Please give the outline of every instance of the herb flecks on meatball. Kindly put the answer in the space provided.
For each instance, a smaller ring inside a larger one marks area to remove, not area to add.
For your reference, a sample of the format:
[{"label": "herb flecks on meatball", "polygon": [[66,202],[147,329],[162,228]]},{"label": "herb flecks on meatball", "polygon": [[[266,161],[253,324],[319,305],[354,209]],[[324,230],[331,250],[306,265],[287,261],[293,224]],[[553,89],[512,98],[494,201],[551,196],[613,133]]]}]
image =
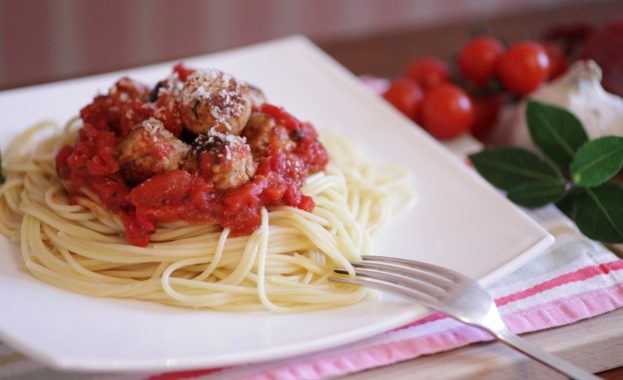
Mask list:
[{"label": "herb flecks on meatball", "polygon": [[244,127],[251,112],[252,105],[247,85],[239,81],[230,75],[220,71],[211,69],[212,70],[198,70],[187,77],[181,95],[183,109],[182,114],[182,120],[186,128],[197,134],[207,134],[210,130],[238,135]]},{"label": "herb flecks on meatball", "polygon": [[118,160],[120,167],[120,172],[127,184],[134,184],[139,183],[156,174],[172,170],[178,169],[182,160],[189,150],[188,146],[174,136],[163,126],[162,122],[154,118],[149,118],[138,125],[120,142],[117,148]]}]

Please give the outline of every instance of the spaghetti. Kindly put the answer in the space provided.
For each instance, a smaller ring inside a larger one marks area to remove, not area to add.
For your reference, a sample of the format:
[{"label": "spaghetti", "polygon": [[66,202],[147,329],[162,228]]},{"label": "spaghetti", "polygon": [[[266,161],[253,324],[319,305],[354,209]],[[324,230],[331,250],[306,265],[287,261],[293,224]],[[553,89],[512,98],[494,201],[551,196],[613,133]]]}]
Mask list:
[{"label": "spaghetti", "polygon": [[97,196],[71,197],[57,172],[55,158],[62,147],[75,142],[83,122],[74,118],[64,129],[51,122],[40,123],[18,136],[6,149],[3,156],[6,181],[0,188],[0,232],[20,245],[21,257],[26,269],[40,280],[79,293],[95,296],[139,299],[187,307],[239,311],[267,309],[278,312],[311,310],[355,303],[370,295],[366,289],[327,281],[334,268],[352,269],[350,262],[358,261],[361,254],[373,252],[372,241],[391,216],[413,199],[408,176],[397,168],[375,168],[365,163],[344,138],[327,134],[322,141],[331,159],[324,169],[308,176],[300,192],[313,199],[315,206],[312,211],[285,205],[263,207],[260,211],[260,226],[249,235],[240,235],[216,223],[191,223],[180,221],[159,223],[144,247],[128,243],[124,224],[118,213],[112,212],[97,201]]}]

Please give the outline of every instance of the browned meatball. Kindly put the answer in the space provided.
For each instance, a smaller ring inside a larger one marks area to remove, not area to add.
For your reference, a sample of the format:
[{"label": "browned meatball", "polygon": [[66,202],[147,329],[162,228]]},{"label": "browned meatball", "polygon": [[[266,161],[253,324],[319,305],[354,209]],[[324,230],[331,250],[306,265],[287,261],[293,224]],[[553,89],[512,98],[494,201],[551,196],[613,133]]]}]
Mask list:
[{"label": "browned meatball", "polygon": [[185,166],[189,171],[198,170],[201,175],[212,180],[215,186],[218,190],[224,190],[236,188],[249,181],[254,174],[255,170],[253,159],[250,148],[241,137],[233,135],[227,135],[212,130],[207,136],[199,135],[193,144],[194,155],[189,155],[189,158],[194,156],[194,159],[189,159]]},{"label": "browned meatball", "polygon": [[147,100],[149,93],[149,87],[141,82],[134,80],[128,77],[122,77],[110,88],[108,94],[113,95],[118,94],[120,101],[124,103],[129,101],[131,99],[138,98],[143,100]]},{"label": "browned meatball", "polygon": [[117,148],[118,159],[121,174],[126,182],[133,184],[139,183],[152,176],[159,173],[179,168],[181,160],[189,152],[189,147],[170,133],[158,119],[150,118],[137,125],[119,144]]},{"label": "browned meatball", "polygon": [[182,104],[182,120],[186,128],[197,134],[207,134],[210,130],[237,135],[244,127],[250,115],[252,106],[248,87],[230,75],[217,70],[198,70],[187,77],[181,94]]},{"label": "browned meatball", "polygon": [[155,87],[151,90],[150,95],[150,102],[156,102],[163,93],[168,93],[172,98],[179,99],[181,96],[182,90],[184,86],[184,83],[177,75],[173,74],[163,80],[158,82]]},{"label": "browned meatball", "polygon": [[280,150],[284,148],[288,150],[294,147],[294,142],[291,140],[287,131],[284,127],[277,125],[272,117],[264,113],[258,112],[253,112],[250,117],[242,133],[252,150],[253,154],[256,159],[260,158],[270,152],[270,149]]}]

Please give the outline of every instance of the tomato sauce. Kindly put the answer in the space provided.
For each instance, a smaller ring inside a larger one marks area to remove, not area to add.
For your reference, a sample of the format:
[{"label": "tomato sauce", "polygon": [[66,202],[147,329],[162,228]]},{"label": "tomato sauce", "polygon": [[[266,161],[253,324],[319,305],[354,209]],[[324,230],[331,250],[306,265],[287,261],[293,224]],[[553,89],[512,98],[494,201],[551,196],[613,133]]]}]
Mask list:
[{"label": "tomato sauce", "polygon": [[[197,171],[190,171],[182,168],[158,173],[137,184],[126,182],[121,174],[118,159],[118,146],[137,124],[151,117],[158,119],[171,134],[178,137],[187,134],[179,116],[182,105],[179,99],[170,92],[164,92],[157,98],[148,87],[128,78],[121,78],[107,95],[99,95],[80,111],[83,125],[74,144],[64,146],[56,155],[57,174],[66,186],[73,202],[87,193],[98,198],[109,211],[119,215],[123,223],[128,241],[136,246],[146,246],[158,223],[183,220],[192,223],[216,223],[231,230],[234,235],[250,234],[259,227],[261,220],[260,212],[263,207],[286,205],[309,211],[314,208],[314,199],[301,193],[301,187],[309,174],[323,169],[328,161],[327,151],[317,139],[317,132],[311,124],[300,121],[280,107],[265,103],[253,111],[263,113],[274,120],[277,128],[283,128],[291,144],[286,145],[274,138],[268,142],[268,148],[261,154],[254,154],[255,173],[247,182],[233,189],[218,190],[202,168],[203,162],[199,156]],[[178,65],[174,70],[182,82],[193,70]]]}]

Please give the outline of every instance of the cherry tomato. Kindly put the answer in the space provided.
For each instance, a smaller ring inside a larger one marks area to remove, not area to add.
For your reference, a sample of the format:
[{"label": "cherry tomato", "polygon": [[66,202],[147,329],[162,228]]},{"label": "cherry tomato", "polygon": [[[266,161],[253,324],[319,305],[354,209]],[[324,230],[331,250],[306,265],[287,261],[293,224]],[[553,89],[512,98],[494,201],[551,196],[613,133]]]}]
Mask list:
[{"label": "cherry tomato", "polygon": [[555,79],[565,73],[567,69],[567,61],[564,55],[559,47],[555,44],[546,42],[543,45],[549,58],[550,64],[548,75],[548,80]]},{"label": "cherry tomato", "polygon": [[542,45],[535,42],[526,41],[517,43],[510,48],[501,58],[498,67],[498,75],[503,85],[512,92],[519,95],[526,95],[537,89],[541,84],[547,80],[550,68],[550,62],[546,51]]},{"label": "cherry tomato", "polygon": [[469,130],[472,126],[475,115],[475,110],[472,102],[467,94],[460,87],[447,83],[438,86],[429,91],[423,99],[421,113],[421,118],[424,128],[428,130],[430,134],[439,139],[447,139],[455,137]]},{"label": "cherry tomato", "polygon": [[425,58],[418,59],[412,62],[408,68],[406,74],[407,77],[415,81],[426,91],[442,83],[448,82],[450,76],[447,64],[443,61],[436,58],[427,57]]},{"label": "cherry tomato", "polygon": [[394,81],[383,95],[384,98],[388,101],[396,108],[408,117],[417,121],[419,117],[420,106],[423,96],[420,86],[415,82],[407,78],[403,78]]},{"label": "cherry tomato", "polygon": [[497,65],[504,52],[504,47],[497,39],[490,37],[479,37],[473,39],[464,46],[459,56],[459,69],[462,76],[480,86],[484,86],[496,73]]},{"label": "cherry tomato", "polygon": [[475,110],[475,117],[471,132],[476,137],[483,138],[490,132],[497,122],[500,110],[504,103],[505,97],[501,94],[494,94],[473,99]]}]

